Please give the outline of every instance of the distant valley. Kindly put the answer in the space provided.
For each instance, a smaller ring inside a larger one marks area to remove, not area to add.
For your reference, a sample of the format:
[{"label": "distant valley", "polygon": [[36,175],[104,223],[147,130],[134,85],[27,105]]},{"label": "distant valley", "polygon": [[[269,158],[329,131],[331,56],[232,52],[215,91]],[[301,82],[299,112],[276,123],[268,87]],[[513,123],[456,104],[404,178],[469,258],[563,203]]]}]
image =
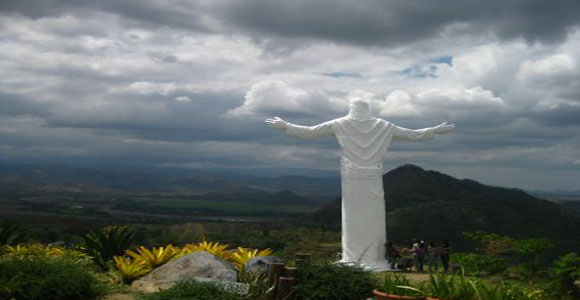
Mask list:
[{"label": "distant valley", "polygon": [[62,217],[113,222],[156,222],[160,220],[187,221],[209,219],[258,220],[274,220],[282,218],[294,218],[311,212],[321,207],[340,194],[340,182],[338,177],[330,178],[321,178],[297,176],[266,178],[248,176],[207,174],[181,170],[109,170],[52,166],[24,165],[0,165],[0,217],[22,220]]},{"label": "distant valley", "polygon": [[[193,222],[207,220],[283,222],[340,229],[340,179],[336,177],[322,178],[298,176],[287,176],[271,178],[243,175],[199,173],[182,170],[107,170],[45,166],[0,165],[0,217],[17,220],[34,226],[79,227],[78,222],[88,224],[134,223],[139,224]],[[574,197],[550,197],[550,202],[520,190],[484,185],[472,180],[455,178],[435,171],[428,171],[414,165],[404,165],[385,174],[383,179],[386,195],[388,238],[402,244],[415,237],[433,240],[448,240],[459,247],[464,244],[463,232],[482,230],[517,237],[544,237],[552,239],[563,249],[580,246],[576,236],[580,229],[580,202]]]}]

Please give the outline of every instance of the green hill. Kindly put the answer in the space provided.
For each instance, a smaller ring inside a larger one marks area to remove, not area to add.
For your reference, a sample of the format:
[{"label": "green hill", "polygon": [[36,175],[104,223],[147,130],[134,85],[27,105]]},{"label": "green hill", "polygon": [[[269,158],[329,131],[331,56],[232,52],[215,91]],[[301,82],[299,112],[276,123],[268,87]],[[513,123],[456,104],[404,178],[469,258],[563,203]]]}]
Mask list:
[{"label": "green hill", "polygon": [[[558,252],[563,251],[580,249],[580,242],[577,237],[580,227],[580,219],[564,211],[557,205],[549,201],[535,197],[521,190],[484,185],[472,180],[460,180],[435,171],[427,171],[413,165],[404,165],[387,173],[383,177],[387,215],[387,232],[389,240],[399,243],[406,243],[413,238],[437,241],[447,240],[460,248],[468,246],[462,234],[463,232],[484,231],[515,237],[537,237],[550,238],[556,242]],[[308,217],[309,221],[333,227],[340,227],[340,199],[337,199]]]}]

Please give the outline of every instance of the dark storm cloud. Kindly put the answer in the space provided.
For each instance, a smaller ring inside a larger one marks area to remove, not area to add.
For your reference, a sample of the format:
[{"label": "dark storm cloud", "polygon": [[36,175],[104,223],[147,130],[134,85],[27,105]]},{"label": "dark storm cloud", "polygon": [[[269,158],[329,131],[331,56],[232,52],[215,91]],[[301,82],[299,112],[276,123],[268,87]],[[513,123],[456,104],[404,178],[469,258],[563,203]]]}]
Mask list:
[{"label": "dark storm cloud", "polygon": [[42,116],[46,116],[50,105],[46,104],[39,103],[20,94],[7,93],[0,91],[0,116],[28,115]]},{"label": "dark storm cloud", "polygon": [[0,2],[0,12],[15,13],[34,18],[39,18],[58,15],[90,13],[90,10],[99,10],[110,13],[119,15],[125,18],[145,24],[152,24],[204,32],[209,30],[208,26],[204,25],[202,11],[199,6],[195,1],[178,0],[176,1],[151,1],[129,0],[118,1],[114,0],[85,1],[83,0],[4,0]]},{"label": "dark storm cloud", "polygon": [[[335,0],[302,1],[260,0],[237,1],[232,0],[212,1],[202,4],[196,1],[174,0],[165,1],[113,0],[93,1],[71,0],[5,0],[0,2],[0,11],[16,13],[34,18],[71,13],[81,13],[95,9],[114,14],[145,24],[152,24],[204,32],[238,33],[247,34],[268,45],[273,42],[267,39],[293,38],[318,39],[363,46],[372,45],[393,45],[412,42],[439,36],[449,25],[458,25],[455,34],[480,34],[488,32],[502,39],[524,38],[529,41],[553,42],[562,40],[570,27],[580,25],[580,0],[509,0],[505,1],[475,0],[458,1],[452,0],[426,1],[409,1],[405,0],[383,1],[379,0],[363,1]],[[275,51],[284,51],[293,47],[287,45]]]},{"label": "dark storm cloud", "polygon": [[578,126],[580,123],[580,106],[576,105],[566,104],[561,104],[555,108],[539,112],[530,112],[529,117],[540,122],[545,125],[556,127],[569,126]]},{"label": "dark storm cloud", "polygon": [[[215,140],[224,141],[253,139],[256,135],[251,123],[238,120],[223,120],[220,115],[235,106],[236,102],[231,100],[242,96],[225,92],[212,94],[195,94],[178,91],[168,95],[139,95],[123,94],[115,96],[117,100],[105,104],[97,108],[92,106],[81,106],[75,109],[60,107],[61,111],[53,110],[51,115],[47,118],[48,126],[55,127],[98,128],[124,133],[144,139],[160,141],[202,141]],[[183,102],[175,101],[175,94],[194,99],[190,102]]]},{"label": "dark storm cloud", "polygon": [[314,38],[361,45],[394,45],[398,43],[407,43],[437,36],[449,25],[458,24],[465,25],[466,33],[480,34],[488,31],[503,39],[522,37],[530,41],[559,41],[565,37],[567,29],[580,23],[580,1],[572,0],[547,1],[541,0],[519,0],[497,1],[481,0],[459,1],[450,0],[434,1],[409,1],[405,0],[387,1],[338,1],[334,0],[312,1],[286,1],[253,0],[249,1],[226,1],[225,5],[216,8],[231,27],[239,26],[253,32],[258,36],[265,34],[274,37]]}]

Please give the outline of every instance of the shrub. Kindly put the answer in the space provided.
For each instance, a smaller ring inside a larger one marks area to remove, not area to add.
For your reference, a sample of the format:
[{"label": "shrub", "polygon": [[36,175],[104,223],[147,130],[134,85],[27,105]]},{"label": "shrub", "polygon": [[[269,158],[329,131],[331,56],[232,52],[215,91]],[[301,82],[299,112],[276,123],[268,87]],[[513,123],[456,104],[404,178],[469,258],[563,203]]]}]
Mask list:
[{"label": "shrub", "polygon": [[249,291],[247,295],[245,295],[245,299],[252,300],[268,300],[273,299],[276,286],[275,284],[275,280],[269,278],[267,273],[263,272],[241,271],[238,275],[238,282],[242,283],[249,284]]},{"label": "shrub", "polygon": [[[427,296],[431,299],[470,300],[547,300],[544,290],[540,289],[529,290],[517,285],[505,282],[489,283],[491,282],[473,280],[466,278],[463,273],[456,275],[441,274],[430,274],[430,280],[413,286],[408,280],[400,278],[396,280],[393,278],[389,279],[392,283],[396,282],[401,285],[393,287],[398,291],[394,295],[413,295],[419,298]],[[394,275],[396,276],[403,277],[402,275]]]},{"label": "shrub", "polygon": [[359,267],[331,263],[320,261],[312,261],[302,266],[298,272],[299,279],[295,289],[298,299],[319,300],[347,300],[366,299],[372,296],[372,290],[377,285],[376,281],[371,272],[365,270]]},{"label": "shrub", "polygon": [[477,282],[471,281],[474,293],[474,299],[483,300],[542,300],[546,299],[545,296],[544,291],[540,289],[530,291],[515,285],[504,282],[499,282],[495,284],[492,284],[484,282]]},{"label": "shrub", "polygon": [[421,296],[422,292],[420,290],[420,286],[415,287],[408,279],[407,277],[401,274],[395,273],[391,274],[386,272],[382,286],[379,290],[384,293],[391,295],[406,296]]},{"label": "shrub", "polygon": [[554,263],[552,272],[554,276],[563,290],[564,290],[572,296],[580,298],[580,288],[574,282],[580,279],[580,255],[577,253],[569,253],[557,259]]},{"label": "shrub", "polygon": [[120,256],[124,254],[125,249],[129,248],[133,242],[134,236],[134,231],[126,226],[109,226],[102,229],[93,231],[82,237],[83,238],[85,251],[92,257],[97,265],[104,269],[108,269],[108,262],[112,260],[114,256]]},{"label": "shrub", "polygon": [[534,273],[538,271],[541,263],[542,257],[546,252],[555,245],[548,239],[536,238],[531,239],[527,239],[517,240],[514,245],[515,252],[519,255],[521,260],[526,264],[530,271],[530,272]]},{"label": "shrub", "polygon": [[474,299],[475,291],[473,287],[473,282],[465,278],[463,270],[459,275],[448,275],[443,273],[437,274],[430,274],[430,280],[425,285],[425,293],[436,298],[442,299],[459,300],[467,300]]},{"label": "shrub", "polygon": [[14,245],[23,242],[25,238],[31,233],[27,230],[22,230],[18,224],[8,221],[0,220],[0,246],[7,245]]},{"label": "shrub", "polygon": [[94,274],[89,271],[86,267],[67,258],[56,258],[36,257],[32,256],[27,258],[6,258],[0,259],[0,299],[61,300],[76,299],[81,300],[95,299],[101,294],[103,290]]},{"label": "shrub", "polygon": [[219,300],[239,300],[243,299],[242,296],[227,292],[214,284],[191,281],[187,282],[179,282],[174,285],[171,288],[147,295],[141,295],[139,300]]},{"label": "shrub", "polygon": [[485,254],[491,256],[504,255],[512,252],[514,247],[515,239],[509,237],[481,231],[471,232],[473,233],[465,232],[463,234],[467,239],[475,241],[479,244],[478,248]]},{"label": "shrub", "polygon": [[462,266],[468,274],[477,275],[487,275],[498,274],[502,273],[507,269],[508,265],[507,261],[502,258],[486,255],[482,255],[470,253],[453,253],[450,259],[452,263],[458,264]]}]

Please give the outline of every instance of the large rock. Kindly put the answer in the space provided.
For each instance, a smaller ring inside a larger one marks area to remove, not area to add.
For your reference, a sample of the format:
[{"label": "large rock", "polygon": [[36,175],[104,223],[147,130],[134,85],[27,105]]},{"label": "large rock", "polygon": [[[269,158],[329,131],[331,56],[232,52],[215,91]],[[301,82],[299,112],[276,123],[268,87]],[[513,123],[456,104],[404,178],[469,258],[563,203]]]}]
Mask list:
[{"label": "large rock", "polygon": [[237,280],[237,273],[233,264],[223,260],[205,251],[200,251],[194,253],[185,255],[169,262],[153,270],[147,275],[132,283],[132,288],[138,291],[147,292],[155,292],[161,289],[167,289],[177,282],[181,281],[198,280],[201,278],[205,279],[234,282]]},{"label": "large rock", "polygon": [[268,272],[269,264],[274,263],[278,263],[282,262],[278,257],[272,256],[260,256],[252,258],[245,264],[244,269],[244,271],[248,271],[258,273]]}]

